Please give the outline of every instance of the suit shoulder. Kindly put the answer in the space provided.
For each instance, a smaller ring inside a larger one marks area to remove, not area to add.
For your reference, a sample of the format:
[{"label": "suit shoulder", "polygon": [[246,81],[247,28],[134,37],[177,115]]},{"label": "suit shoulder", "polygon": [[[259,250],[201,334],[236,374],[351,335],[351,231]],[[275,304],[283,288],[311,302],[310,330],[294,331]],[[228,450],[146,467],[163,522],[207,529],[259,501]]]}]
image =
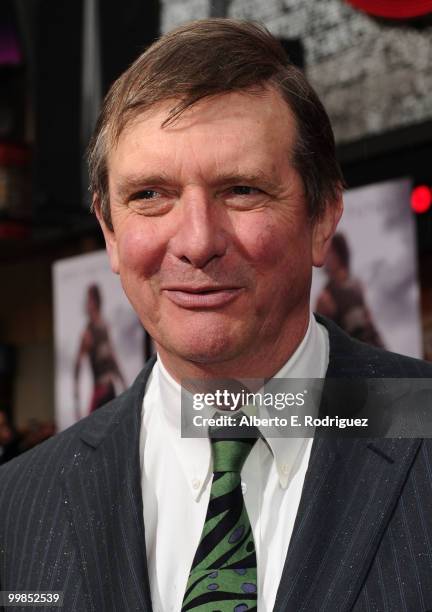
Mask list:
[{"label": "suit shoulder", "polygon": [[323,316],[315,315],[317,321],[325,327],[329,335],[330,349],[330,359],[327,375],[331,377],[364,378],[432,378],[432,364],[423,360],[403,355],[366,344],[349,336],[333,322]]},{"label": "suit shoulder", "polygon": [[374,374],[378,377],[401,378],[432,378],[432,364],[424,360],[400,354],[380,348],[370,346],[362,342],[356,340],[352,340],[353,346],[353,357],[368,366],[372,375]]},{"label": "suit shoulder", "polygon": [[91,452],[91,447],[96,447],[115,430],[117,425],[122,421],[131,418],[136,426],[147,380],[155,361],[153,357],[147,363],[134,382],[129,388],[116,398],[77,423],[7,463],[0,468],[0,513],[2,502],[5,497],[15,491],[22,491],[23,483],[27,480],[32,483],[30,487],[25,486],[26,490],[30,491],[36,481],[48,480],[55,483],[57,477],[76,463],[83,460],[82,454]]},{"label": "suit shoulder", "polygon": [[29,491],[41,481],[47,479],[53,482],[77,460],[84,450],[84,446],[81,442],[81,436],[89,429],[98,428],[99,424],[103,422],[105,429],[114,422],[118,407],[118,402],[114,400],[94,413],[61,432],[48,439],[3,465],[0,469],[0,514],[3,502],[10,499],[16,493],[22,494],[24,490]]}]

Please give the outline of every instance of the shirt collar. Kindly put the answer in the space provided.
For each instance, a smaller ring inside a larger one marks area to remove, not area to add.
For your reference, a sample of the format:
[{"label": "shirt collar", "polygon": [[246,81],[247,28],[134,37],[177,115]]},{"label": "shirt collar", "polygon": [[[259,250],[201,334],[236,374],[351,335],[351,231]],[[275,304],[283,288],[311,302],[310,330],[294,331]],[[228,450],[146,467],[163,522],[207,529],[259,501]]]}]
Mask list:
[{"label": "shirt collar", "polygon": [[209,439],[201,437],[191,438],[184,438],[181,434],[181,387],[165,368],[158,354],[154,368],[157,372],[157,378],[156,382],[160,398],[160,404],[161,413],[169,440],[173,448],[184,473],[193,498],[197,501],[204,490],[208,481],[212,477],[211,466],[211,451]]},{"label": "shirt collar", "polygon": [[[181,387],[166,369],[158,355],[153,371],[154,375],[152,382],[156,387],[159,394],[161,415],[171,444],[182,467],[192,495],[195,500],[199,498],[211,476],[211,450],[208,438],[181,438]],[[305,336],[295,351],[273,378],[324,378],[329,358],[329,346],[327,330],[311,315]],[[272,451],[281,487],[286,488],[299,467],[301,458],[306,449],[308,440],[303,438],[270,438],[264,442]]]},{"label": "shirt collar", "polygon": [[[329,348],[328,333],[324,326],[318,323],[311,312],[306,334],[294,353],[276,374],[272,378],[324,378],[327,369],[329,358]],[[292,438],[276,437],[266,440],[274,458],[281,486],[285,488],[295,474],[300,464],[299,460],[306,449],[308,439],[302,438]]]}]

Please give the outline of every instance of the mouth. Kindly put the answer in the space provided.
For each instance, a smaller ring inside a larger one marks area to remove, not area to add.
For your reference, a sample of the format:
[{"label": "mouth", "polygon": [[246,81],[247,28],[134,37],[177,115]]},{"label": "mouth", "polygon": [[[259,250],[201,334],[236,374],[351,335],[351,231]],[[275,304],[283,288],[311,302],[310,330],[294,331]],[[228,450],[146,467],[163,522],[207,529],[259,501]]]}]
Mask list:
[{"label": "mouth", "polygon": [[202,309],[219,308],[226,305],[236,299],[242,290],[241,288],[235,287],[208,286],[198,287],[189,286],[187,287],[172,287],[163,289],[163,291],[170,301],[183,308],[192,309]]}]

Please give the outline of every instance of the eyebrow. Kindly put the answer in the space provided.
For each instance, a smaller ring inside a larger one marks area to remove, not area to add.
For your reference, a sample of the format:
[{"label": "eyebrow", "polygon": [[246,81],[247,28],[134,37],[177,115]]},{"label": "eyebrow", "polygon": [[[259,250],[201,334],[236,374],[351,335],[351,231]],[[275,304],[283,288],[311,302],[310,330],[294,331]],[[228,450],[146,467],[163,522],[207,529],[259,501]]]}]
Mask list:
[{"label": "eyebrow", "polygon": [[161,174],[145,175],[139,174],[126,176],[120,179],[116,188],[116,195],[122,198],[135,192],[143,189],[147,186],[154,185],[161,185],[172,184],[174,180],[164,173],[159,173]]},{"label": "eyebrow", "polygon": [[271,190],[279,190],[281,187],[280,183],[274,180],[266,173],[260,170],[254,171],[247,171],[232,174],[219,174],[211,181],[211,185],[259,185]]}]

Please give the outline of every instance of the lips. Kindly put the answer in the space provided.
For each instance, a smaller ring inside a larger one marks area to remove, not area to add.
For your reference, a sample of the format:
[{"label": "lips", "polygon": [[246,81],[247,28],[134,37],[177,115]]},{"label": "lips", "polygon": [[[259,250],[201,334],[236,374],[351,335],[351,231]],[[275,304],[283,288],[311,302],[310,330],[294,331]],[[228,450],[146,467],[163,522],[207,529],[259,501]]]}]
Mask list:
[{"label": "lips", "polygon": [[179,306],[184,308],[195,309],[219,308],[226,305],[236,299],[241,292],[241,288],[232,287],[206,286],[199,287],[190,286],[186,287],[179,287],[165,288],[163,291],[170,301]]}]

